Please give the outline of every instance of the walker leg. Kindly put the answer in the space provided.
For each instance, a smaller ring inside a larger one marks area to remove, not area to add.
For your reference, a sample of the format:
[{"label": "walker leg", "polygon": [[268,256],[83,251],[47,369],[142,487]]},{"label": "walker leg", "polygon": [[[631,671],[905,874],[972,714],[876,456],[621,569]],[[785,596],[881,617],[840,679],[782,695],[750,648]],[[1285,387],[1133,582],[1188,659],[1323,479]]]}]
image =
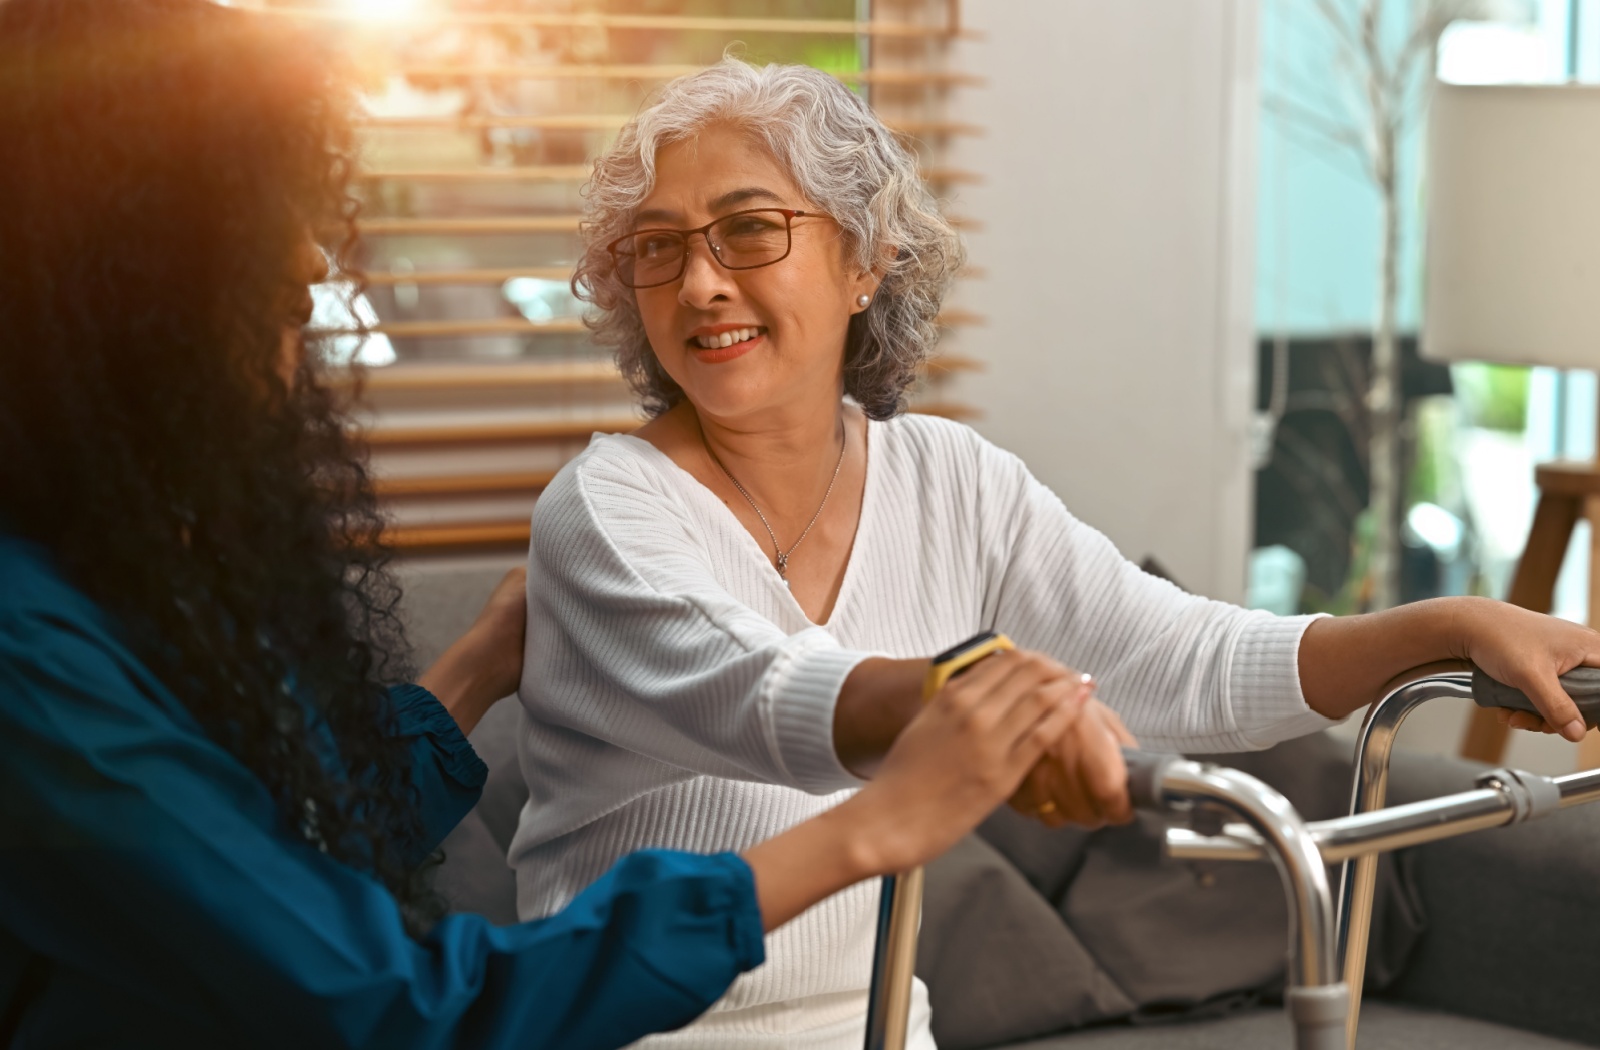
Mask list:
[{"label": "walker leg", "polygon": [[883,877],[864,1044],[866,1050],[904,1050],[907,1039],[912,986],[920,923],[925,870],[919,867],[907,873]]},{"label": "walker leg", "polygon": [[[1395,736],[1406,717],[1422,703],[1444,696],[1472,698],[1470,678],[1466,673],[1430,677],[1401,687],[1370,706],[1356,743],[1350,814],[1354,815],[1383,808],[1386,801],[1389,767]],[[1379,855],[1374,853],[1347,860],[1341,866],[1337,916],[1337,961],[1349,994],[1344,1040],[1345,1050],[1354,1050],[1358,1023]]]}]

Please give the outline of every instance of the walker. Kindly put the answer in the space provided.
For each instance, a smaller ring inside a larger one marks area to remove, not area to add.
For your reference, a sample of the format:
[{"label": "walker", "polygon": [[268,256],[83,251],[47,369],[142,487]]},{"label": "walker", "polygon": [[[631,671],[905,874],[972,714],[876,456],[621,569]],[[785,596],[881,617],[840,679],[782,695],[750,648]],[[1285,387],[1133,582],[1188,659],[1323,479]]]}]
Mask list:
[{"label": "walker", "polygon": [[[1350,816],[1306,822],[1280,793],[1243,772],[1174,755],[1126,751],[1130,792],[1136,807],[1168,814],[1177,823],[1166,831],[1165,854],[1183,860],[1272,860],[1278,868],[1289,903],[1290,925],[1286,1003],[1298,1050],[1354,1050],[1379,853],[1543,817],[1556,810],[1600,799],[1600,769],[1553,778],[1502,767],[1479,775],[1476,789],[1385,809],[1389,765],[1395,734],[1409,713],[1424,702],[1447,697],[1474,701],[1480,706],[1536,711],[1527,696],[1478,672],[1435,675],[1399,687],[1369,708],[1356,745]],[[921,902],[921,870],[884,878],[865,1039],[866,1050],[904,1050]],[[1600,720],[1600,669],[1579,668],[1560,679],[1590,727]],[[1337,903],[1325,866],[1341,864]]]}]

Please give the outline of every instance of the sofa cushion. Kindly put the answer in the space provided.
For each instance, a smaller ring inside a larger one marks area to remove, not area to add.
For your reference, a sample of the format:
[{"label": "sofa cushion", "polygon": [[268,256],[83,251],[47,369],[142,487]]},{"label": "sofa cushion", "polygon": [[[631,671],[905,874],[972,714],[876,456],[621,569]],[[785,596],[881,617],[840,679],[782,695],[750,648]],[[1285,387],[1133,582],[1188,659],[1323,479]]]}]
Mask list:
[{"label": "sofa cushion", "polygon": [[1051,905],[1029,886],[1017,869],[982,839],[970,835],[929,867],[916,971],[935,993],[937,1003],[932,1016],[933,1032],[941,1050],[960,1050],[1047,1033],[1130,1012],[1134,1005],[1087,952]]},{"label": "sofa cushion", "polygon": [[[992,851],[964,850],[931,865],[918,972],[929,985],[934,1027],[942,1045],[968,1047],[1005,1042],[1052,1019],[1058,1030],[1128,1016],[1167,1020],[1206,1017],[1250,1006],[1282,986],[1288,940],[1288,911],[1280,877],[1270,863],[1160,862],[1162,821],[1144,816],[1133,826],[1096,831],[1054,830],[1001,809],[978,830]],[[1268,752],[1224,757],[1283,791],[1302,812],[1320,818],[1343,810],[1351,772],[1347,745],[1320,735],[1285,743]],[[1369,986],[1381,987],[1393,978],[1421,935],[1422,916],[1406,867],[1384,859],[1375,906]],[[1054,977],[1058,971],[1093,981],[1093,985],[1072,984]],[[993,931],[1025,930],[1012,943]],[[1015,868],[1010,872],[988,871],[996,859]],[[1038,974],[1050,975],[1052,983],[1031,979]]]},{"label": "sofa cushion", "polygon": [[[1221,1019],[1196,1021],[1173,1027],[1113,1025],[1029,1042],[1004,1044],[1008,1050],[1289,1050],[1293,1045],[1293,1031],[1282,1008],[1263,1007]],[[1363,1007],[1357,1050],[1573,1050],[1585,1044],[1532,1034],[1496,1024],[1385,1002],[1371,1002]]]},{"label": "sofa cushion", "polygon": [[[1600,886],[1600,807],[1590,803],[1520,826],[1483,831],[1411,849],[1430,922],[1409,966],[1389,993],[1410,1003],[1600,1045]],[[1402,802],[1470,789],[1475,768],[1456,761],[1410,756],[1395,765],[1391,801]]]},{"label": "sofa cushion", "polygon": [[1137,1005],[1152,1012],[1214,1010],[1213,1000],[1231,993],[1279,987],[1285,970],[1288,910],[1280,878],[1273,864],[1157,862],[1157,850],[1166,825],[1158,819],[1142,816],[1135,825],[1101,832],[1060,904],[1060,916]]}]

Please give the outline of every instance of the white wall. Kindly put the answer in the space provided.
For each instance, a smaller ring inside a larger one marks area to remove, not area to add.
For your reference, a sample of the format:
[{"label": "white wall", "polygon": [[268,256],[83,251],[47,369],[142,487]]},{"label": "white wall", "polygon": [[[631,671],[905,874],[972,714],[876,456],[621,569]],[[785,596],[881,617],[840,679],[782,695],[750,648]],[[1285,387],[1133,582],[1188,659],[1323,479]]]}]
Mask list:
[{"label": "white wall", "polygon": [[986,127],[984,136],[957,140],[949,163],[984,173],[984,184],[960,189],[950,210],[980,218],[983,227],[967,236],[973,264],[987,276],[963,283],[958,304],[984,313],[989,320],[951,345],[988,362],[986,373],[962,380],[957,393],[985,413],[976,426],[992,440],[1018,453],[1076,514],[1104,531],[1135,561],[1154,554],[1190,589],[1233,601],[1242,599],[1253,506],[1247,428],[1254,395],[1252,280],[1256,114],[1256,4],[1251,0],[966,0],[962,20],[985,38],[957,45],[954,68],[987,77],[987,86],[959,89],[953,116]]}]

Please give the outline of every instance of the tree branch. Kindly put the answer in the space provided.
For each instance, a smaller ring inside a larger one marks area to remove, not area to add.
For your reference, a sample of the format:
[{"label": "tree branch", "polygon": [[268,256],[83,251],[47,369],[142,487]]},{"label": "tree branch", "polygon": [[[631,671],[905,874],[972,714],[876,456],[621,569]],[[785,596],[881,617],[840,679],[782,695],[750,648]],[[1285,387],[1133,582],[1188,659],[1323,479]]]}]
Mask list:
[{"label": "tree branch", "polygon": [[1370,144],[1361,129],[1351,124],[1345,124],[1310,107],[1283,96],[1269,94],[1262,100],[1265,109],[1289,122],[1320,136],[1325,142],[1342,146],[1353,150],[1365,160],[1370,157]]},{"label": "tree branch", "polygon": [[[1269,95],[1263,99],[1263,108],[1277,120],[1285,135],[1329,162],[1342,157],[1354,166],[1349,173],[1374,186],[1379,182],[1371,146],[1359,129],[1338,122],[1291,100]],[[1334,147],[1330,156],[1329,146]]]},{"label": "tree branch", "polygon": [[1321,14],[1324,20],[1333,31],[1341,45],[1353,53],[1359,53],[1361,49],[1359,34],[1355,25],[1347,21],[1344,14],[1333,0],[1313,0],[1315,9]]}]

